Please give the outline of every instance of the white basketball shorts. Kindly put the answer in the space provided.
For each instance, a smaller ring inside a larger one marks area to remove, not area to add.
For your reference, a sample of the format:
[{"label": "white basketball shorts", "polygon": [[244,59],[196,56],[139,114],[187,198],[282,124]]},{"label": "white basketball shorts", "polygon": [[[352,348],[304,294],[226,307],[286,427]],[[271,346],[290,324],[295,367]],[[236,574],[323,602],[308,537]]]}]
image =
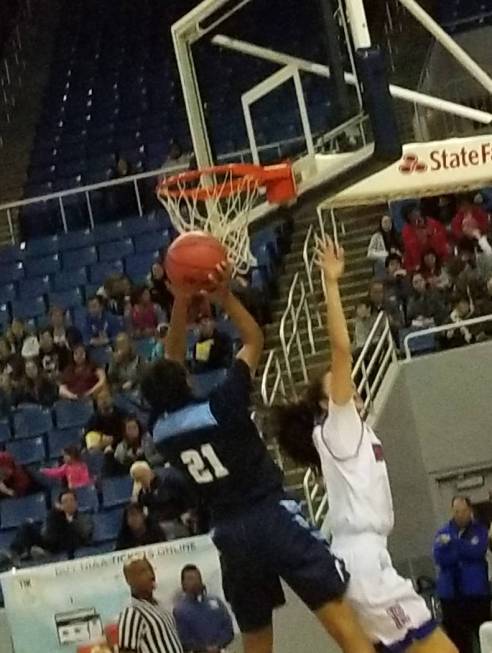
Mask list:
[{"label": "white basketball shorts", "polygon": [[417,594],[411,582],[399,576],[392,564],[391,558],[387,550],[385,538],[369,534],[341,538],[334,537],[331,548],[333,553],[344,561],[351,576],[346,597],[356,612],[362,627],[374,643],[381,643],[392,653],[402,653],[413,643],[424,639],[434,631],[437,626],[423,598]]}]

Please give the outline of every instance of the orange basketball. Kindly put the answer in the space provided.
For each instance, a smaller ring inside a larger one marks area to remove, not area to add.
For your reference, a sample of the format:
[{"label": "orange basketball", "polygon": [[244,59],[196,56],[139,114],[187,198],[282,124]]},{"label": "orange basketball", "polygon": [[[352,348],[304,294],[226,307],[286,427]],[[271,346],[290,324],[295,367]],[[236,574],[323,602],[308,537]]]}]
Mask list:
[{"label": "orange basketball", "polygon": [[197,290],[206,290],[210,288],[209,275],[215,271],[217,265],[227,259],[227,251],[221,243],[208,233],[193,231],[180,235],[168,249],[165,261],[165,267],[168,279],[176,286],[191,285],[196,286]]}]

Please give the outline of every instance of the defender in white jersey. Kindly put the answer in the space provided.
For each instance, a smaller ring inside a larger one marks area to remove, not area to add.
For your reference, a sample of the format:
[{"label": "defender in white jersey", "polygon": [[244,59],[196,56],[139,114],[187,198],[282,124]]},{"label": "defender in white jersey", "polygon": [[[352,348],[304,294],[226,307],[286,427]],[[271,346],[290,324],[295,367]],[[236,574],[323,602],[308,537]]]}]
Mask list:
[{"label": "defender in white jersey", "polygon": [[329,240],[326,245],[320,245],[320,266],[325,278],[328,328],[332,355],[331,372],[309,387],[302,401],[275,408],[273,423],[276,437],[287,454],[299,463],[321,467],[329,499],[329,514],[325,524],[332,538],[332,551],[344,561],[351,576],[347,596],[357,613],[362,626],[382,651],[393,653],[458,653],[454,646],[433,620],[424,600],[415,591],[411,582],[400,577],[393,566],[387,547],[387,538],[393,529],[394,517],[391,492],[382,444],[372,430],[360,417],[353,396],[351,346],[337,283],[344,270],[344,252]]}]

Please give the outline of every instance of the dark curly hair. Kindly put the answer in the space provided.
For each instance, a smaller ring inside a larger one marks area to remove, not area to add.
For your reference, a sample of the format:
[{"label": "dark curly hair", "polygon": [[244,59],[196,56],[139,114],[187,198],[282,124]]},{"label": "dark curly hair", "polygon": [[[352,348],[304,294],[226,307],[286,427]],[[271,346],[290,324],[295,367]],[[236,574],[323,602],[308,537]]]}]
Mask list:
[{"label": "dark curly hair", "polygon": [[270,436],[276,439],[281,449],[287,456],[300,465],[319,468],[320,464],[319,456],[313,441],[313,430],[318,421],[322,418],[325,412],[320,406],[320,402],[326,398],[323,388],[324,374],[311,383],[300,400],[284,405],[275,406],[271,408],[268,431]]}]

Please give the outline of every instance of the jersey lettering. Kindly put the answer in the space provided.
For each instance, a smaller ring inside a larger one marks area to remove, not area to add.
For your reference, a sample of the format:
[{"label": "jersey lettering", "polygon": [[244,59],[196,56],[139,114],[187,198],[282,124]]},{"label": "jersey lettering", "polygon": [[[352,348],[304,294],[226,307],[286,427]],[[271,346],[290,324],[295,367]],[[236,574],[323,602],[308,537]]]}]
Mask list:
[{"label": "jersey lettering", "polygon": [[229,475],[229,471],[221,462],[211,444],[205,444],[200,447],[200,451],[192,449],[181,452],[181,459],[183,463],[187,467],[190,474],[197,483],[202,484],[206,484],[211,483],[215,480],[227,477]]},{"label": "jersey lettering", "polygon": [[408,615],[405,611],[401,604],[395,604],[395,605],[387,609],[387,613],[391,618],[395,624],[395,625],[398,630],[402,630],[411,623],[410,617]]}]

